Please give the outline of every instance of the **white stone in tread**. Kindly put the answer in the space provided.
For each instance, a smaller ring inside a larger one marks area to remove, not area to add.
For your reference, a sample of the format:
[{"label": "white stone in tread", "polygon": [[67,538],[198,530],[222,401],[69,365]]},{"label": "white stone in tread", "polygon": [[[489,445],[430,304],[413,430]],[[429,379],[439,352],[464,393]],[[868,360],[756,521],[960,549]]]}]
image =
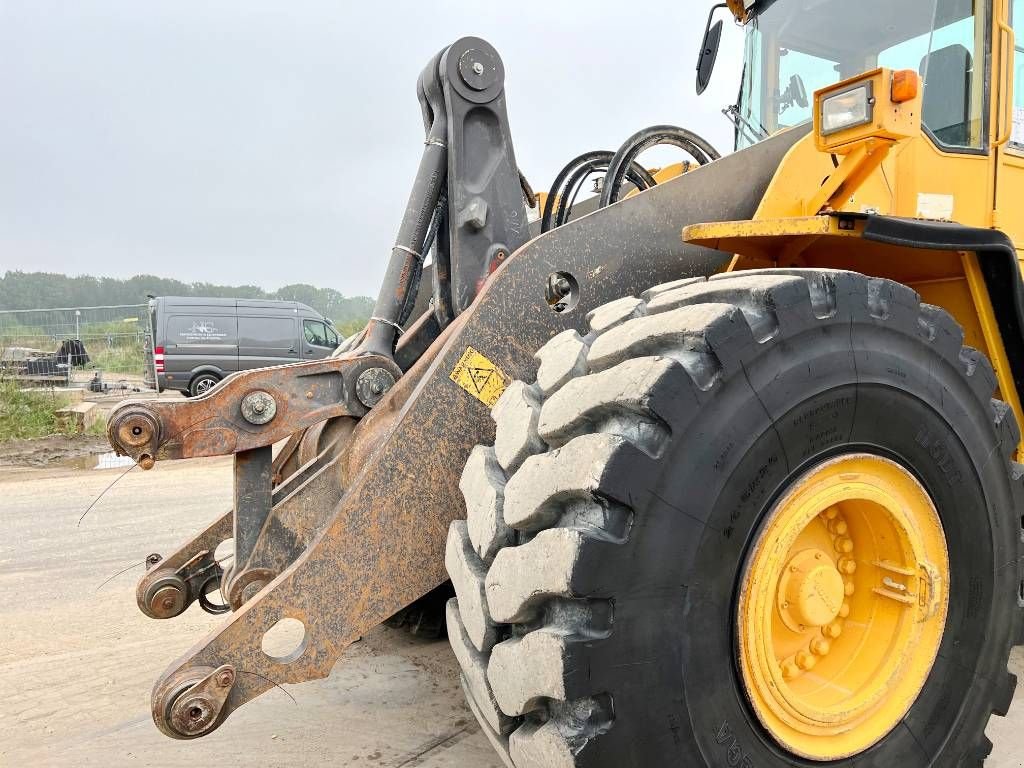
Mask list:
[{"label": "white stone in tread", "polygon": [[706,354],[705,332],[712,324],[736,316],[739,311],[732,305],[716,303],[688,305],[665,313],[637,318],[612,329],[595,340],[589,351],[588,361],[592,371],[604,370],[632,358],[648,355],[664,354],[673,357],[681,352],[695,354]]},{"label": "white stone in tread", "polygon": [[459,486],[466,502],[468,533],[475,551],[484,562],[489,562],[500,548],[510,543],[512,532],[505,522],[503,515],[504,492],[506,483],[505,475],[498,463],[492,447],[478,445],[472,451],[462,474]]},{"label": "white stone in tread", "polygon": [[516,717],[534,709],[539,699],[548,698],[562,700],[566,698],[564,682],[566,651],[566,641],[563,635],[539,629],[520,638],[505,641],[496,645],[492,651],[488,667],[488,679],[498,705],[502,712]]},{"label": "white stone in tread", "polygon": [[516,623],[529,620],[536,607],[552,596],[572,597],[571,582],[576,563],[579,559],[585,539],[581,531],[565,528],[554,528],[541,532],[526,544],[500,550],[486,577],[486,594],[488,614],[495,622]]},{"label": "white stone in tread", "polygon": [[648,395],[666,375],[686,375],[675,361],[660,357],[646,357],[626,361],[606,371],[572,380],[544,403],[538,426],[542,438],[549,442],[561,442],[585,427],[589,418],[610,408],[622,411],[632,411],[639,415],[652,416],[648,403]]},{"label": "white stone in tread", "polygon": [[559,515],[558,505],[561,500],[578,499],[600,488],[605,469],[610,460],[627,442],[617,435],[599,433],[581,436],[572,440],[563,447],[528,458],[517,473],[509,479],[505,491],[504,517],[507,525],[522,530],[539,530],[555,522]]},{"label": "white stone in tread", "polygon": [[488,609],[485,592],[486,569],[473,550],[465,521],[457,520],[451,524],[446,544],[445,564],[458,598],[462,623],[467,635],[479,652],[488,652],[496,640],[496,630]]},{"label": "white stone in tread", "polygon": [[645,315],[645,304],[643,300],[629,296],[617,300],[604,305],[590,312],[587,317],[591,330],[597,333],[601,333],[632,318]]},{"label": "white stone in tread", "polygon": [[458,601],[453,598],[447,603],[446,612],[448,634],[451,646],[462,671],[464,684],[468,689],[469,698],[476,704],[478,716],[498,734],[507,735],[513,727],[513,720],[500,711],[487,680],[487,657],[476,649],[467,634],[461,621]]},{"label": "white stone in tread", "polygon": [[507,474],[512,474],[528,456],[542,452],[546,447],[537,432],[537,424],[540,411],[540,402],[530,385],[518,380],[512,382],[502,395],[492,410],[492,416],[496,424],[495,452],[498,461]]},{"label": "white stone in tread", "polygon": [[696,277],[682,279],[661,284],[650,288],[641,294],[642,299],[649,302],[661,294],[694,284],[707,282],[704,277]]},{"label": "white stone in tread", "polygon": [[509,742],[509,752],[516,768],[575,768],[576,764],[572,748],[553,720],[542,724],[528,723],[522,726],[511,735]]},{"label": "white stone in tread", "polygon": [[537,384],[542,393],[546,396],[572,378],[585,372],[587,346],[576,330],[570,329],[557,335],[539,349],[534,358],[540,362],[537,375]]}]

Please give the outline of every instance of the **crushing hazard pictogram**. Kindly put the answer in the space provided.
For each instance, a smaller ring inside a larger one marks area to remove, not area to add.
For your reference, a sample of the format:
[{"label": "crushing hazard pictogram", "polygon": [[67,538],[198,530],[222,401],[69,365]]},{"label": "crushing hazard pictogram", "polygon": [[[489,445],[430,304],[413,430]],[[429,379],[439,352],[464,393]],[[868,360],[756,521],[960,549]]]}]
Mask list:
[{"label": "crushing hazard pictogram", "polygon": [[494,405],[508,386],[509,380],[499,367],[472,347],[468,347],[457,363],[450,376],[453,381],[466,391],[489,407]]}]

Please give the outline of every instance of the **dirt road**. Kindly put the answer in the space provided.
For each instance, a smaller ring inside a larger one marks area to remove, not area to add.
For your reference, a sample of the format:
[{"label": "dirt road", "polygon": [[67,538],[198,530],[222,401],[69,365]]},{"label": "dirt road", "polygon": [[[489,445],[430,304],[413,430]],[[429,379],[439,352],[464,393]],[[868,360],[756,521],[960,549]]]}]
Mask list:
[{"label": "dirt road", "polygon": [[[175,742],[158,734],[148,714],[150,686],[167,665],[220,620],[194,608],[175,621],[157,622],[143,618],[134,605],[134,585],[142,570],[141,564],[100,587],[105,579],[151,552],[165,552],[230,506],[230,462],[222,460],[162,464],[148,474],[133,469],[109,491],[78,527],[76,523],[87,506],[122,470],[83,471],[0,468],[0,719],[0,766],[171,766],[222,765],[263,767],[356,766],[399,768],[502,768],[464,705],[448,644],[419,642],[396,630],[378,629],[348,652],[329,679],[287,688],[296,701],[275,689],[233,715],[227,727],[195,742]],[[1024,685],[1008,718],[995,720],[988,733],[997,746],[986,768],[1024,768]],[[1017,653],[1012,666],[1024,677],[1024,654]]]},{"label": "dirt road", "polygon": [[197,766],[397,766],[502,768],[465,705],[447,642],[417,642],[399,630],[379,629],[351,649],[329,679],[287,688],[296,702],[277,689],[233,715],[229,725],[200,741],[174,742],[156,732],[149,715],[150,687],[166,666],[221,620],[194,608],[176,620],[158,622],[147,619],[135,608],[134,585],[142,571],[141,564],[101,587],[103,580],[152,551],[165,552],[230,506],[230,461],[164,464],[146,474],[136,469],[127,474],[76,528],[82,510],[123,470],[71,471],[0,469],[0,723],[0,766]]}]

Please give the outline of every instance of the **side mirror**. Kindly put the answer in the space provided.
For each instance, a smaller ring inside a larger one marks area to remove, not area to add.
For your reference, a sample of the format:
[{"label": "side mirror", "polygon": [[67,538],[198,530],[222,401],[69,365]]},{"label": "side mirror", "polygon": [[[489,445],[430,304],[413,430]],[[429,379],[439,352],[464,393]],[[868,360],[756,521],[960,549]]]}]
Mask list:
[{"label": "side mirror", "polygon": [[716,9],[727,6],[723,5],[717,5],[711,10],[697,65],[697,81],[696,90],[698,95],[702,94],[708,87],[716,62],[720,46],[724,23],[720,20],[712,25],[712,19]]}]

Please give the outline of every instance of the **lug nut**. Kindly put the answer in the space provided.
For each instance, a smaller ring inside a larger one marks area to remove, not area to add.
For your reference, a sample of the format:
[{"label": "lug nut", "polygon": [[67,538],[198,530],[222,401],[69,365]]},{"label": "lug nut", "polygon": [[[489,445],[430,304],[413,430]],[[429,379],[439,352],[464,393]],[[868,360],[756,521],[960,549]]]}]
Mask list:
[{"label": "lug nut", "polygon": [[833,622],[821,630],[826,637],[833,640],[839,637],[842,633],[842,625],[838,622]]},{"label": "lug nut", "polygon": [[825,656],[831,651],[831,642],[823,637],[818,637],[811,641],[810,648],[813,654],[820,656]]}]

